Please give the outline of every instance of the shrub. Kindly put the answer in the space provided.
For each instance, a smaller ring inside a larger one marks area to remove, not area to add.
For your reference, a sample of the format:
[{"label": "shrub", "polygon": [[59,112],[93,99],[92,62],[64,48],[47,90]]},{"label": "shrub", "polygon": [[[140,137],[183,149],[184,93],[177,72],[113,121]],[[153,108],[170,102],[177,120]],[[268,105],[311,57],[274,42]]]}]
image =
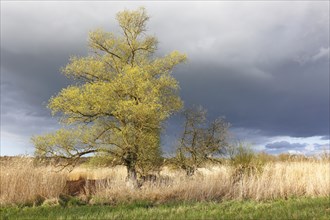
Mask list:
[{"label": "shrub", "polygon": [[261,173],[264,165],[267,161],[262,157],[258,156],[251,148],[250,146],[243,143],[238,143],[238,144],[231,146],[228,150],[230,158],[230,165],[234,168],[233,175],[234,182],[236,182],[242,179],[243,175],[249,175]]}]

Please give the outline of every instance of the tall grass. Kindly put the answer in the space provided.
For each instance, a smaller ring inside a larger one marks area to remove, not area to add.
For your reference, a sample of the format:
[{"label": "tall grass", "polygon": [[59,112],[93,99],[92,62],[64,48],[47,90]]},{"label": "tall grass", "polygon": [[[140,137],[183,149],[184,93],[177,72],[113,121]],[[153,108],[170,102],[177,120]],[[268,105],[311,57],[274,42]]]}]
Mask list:
[{"label": "tall grass", "polygon": [[0,204],[14,204],[31,203],[38,202],[37,200],[43,199],[54,198],[58,197],[66,183],[67,175],[63,172],[55,172],[51,166],[46,166],[40,167],[34,166],[33,158],[25,157],[19,158],[11,158],[7,160],[2,160],[0,166]]},{"label": "tall grass", "polygon": [[83,177],[89,179],[108,179],[107,184],[98,186],[96,194],[88,198],[89,203],[98,204],[102,203],[111,204],[144,200],[160,203],[170,201],[201,201],[241,199],[265,200],[300,196],[321,197],[330,197],[330,160],[289,161],[285,162],[269,162],[265,164],[261,172],[249,173],[243,173],[240,179],[235,179],[235,167],[228,164],[199,169],[194,177],[188,177],[181,170],[172,170],[166,167],[160,172],[160,178],[155,182],[146,183],[139,189],[131,189],[125,183],[126,169],[120,166],[112,168],[98,168],[78,167],[70,173],[65,171],[57,172],[50,166],[35,166],[31,158],[22,158],[14,160],[1,161],[0,205],[30,203],[41,197],[45,199],[58,199],[64,187],[66,180],[73,180]]}]

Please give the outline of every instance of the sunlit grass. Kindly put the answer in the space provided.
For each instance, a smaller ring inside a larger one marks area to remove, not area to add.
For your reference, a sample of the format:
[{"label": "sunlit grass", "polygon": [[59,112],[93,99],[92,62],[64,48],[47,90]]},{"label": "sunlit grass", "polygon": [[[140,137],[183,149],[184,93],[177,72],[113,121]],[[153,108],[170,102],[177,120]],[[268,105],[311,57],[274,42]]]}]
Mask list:
[{"label": "sunlit grass", "polygon": [[330,162],[326,160],[319,160],[284,162],[270,162],[265,164],[261,172],[243,174],[238,180],[234,178],[235,168],[227,164],[199,169],[195,176],[187,178],[183,171],[175,170],[165,167],[160,173],[161,179],[157,182],[143,185],[141,189],[131,189],[125,184],[126,168],[121,166],[109,168],[94,168],[81,166],[69,173],[65,171],[56,172],[52,166],[35,166],[32,158],[22,158],[1,162],[0,202],[1,206],[15,205],[39,205],[45,202],[58,200],[67,180],[75,180],[80,176],[90,179],[107,179],[107,184],[98,187],[95,195],[87,197],[81,196],[82,201],[91,204],[110,204],[131,203],[135,201],[149,201],[153,203],[165,203],[171,201],[210,201],[243,200],[248,199],[258,201],[263,201],[271,199],[284,199],[292,197],[330,197]]},{"label": "sunlit grass", "polygon": [[262,202],[250,201],[236,201],[214,202],[197,202],[181,203],[153,204],[146,202],[136,202],[128,205],[126,204],[113,206],[107,205],[85,206],[73,206],[69,208],[64,208],[59,206],[51,207],[11,208],[1,208],[1,219],[93,219],[176,219],[282,219],[319,219],[328,219],[330,212],[329,198],[295,198],[297,199],[279,200]]}]

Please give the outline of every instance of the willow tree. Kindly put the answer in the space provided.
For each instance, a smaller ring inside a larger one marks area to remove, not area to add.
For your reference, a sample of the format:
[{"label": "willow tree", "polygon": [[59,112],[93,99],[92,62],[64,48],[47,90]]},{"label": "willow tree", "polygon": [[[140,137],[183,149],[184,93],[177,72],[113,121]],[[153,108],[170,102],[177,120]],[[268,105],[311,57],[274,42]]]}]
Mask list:
[{"label": "willow tree", "polygon": [[94,156],[111,155],[114,160],[127,167],[128,179],[136,182],[137,172],[143,172],[143,169],[155,163],[160,158],[160,135],[163,122],[182,107],[182,102],[178,94],[178,82],[171,74],[174,67],[186,60],[186,56],[175,51],[163,57],[156,57],[157,38],[146,34],[146,25],[149,18],[144,8],[133,11],[126,10],[118,13],[116,17],[120,27],[121,33],[117,34],[106,32],[100,29],[91,32],[89,36],[89,46],[91,53],[85,57],[71,57],[69,64],[61,71],[68,77],[74,79],[75,83],[63,89],[55,96],[50,99],[48,106],[52,111],[52,115],[58,115],[61,121],[66,126],[54,133],[33,137],[32,140],[36,148],[36,155],[40,156],[53,157],[68,159],[68,164],[72,163],[82,156],[93,153]]}]

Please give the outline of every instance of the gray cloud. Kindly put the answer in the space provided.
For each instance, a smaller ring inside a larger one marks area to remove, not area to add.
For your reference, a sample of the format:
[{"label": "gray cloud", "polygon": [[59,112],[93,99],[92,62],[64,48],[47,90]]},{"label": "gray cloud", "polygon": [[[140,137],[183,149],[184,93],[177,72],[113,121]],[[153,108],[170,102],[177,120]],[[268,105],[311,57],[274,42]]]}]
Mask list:
[{"label": "gray cloud", "polygon": [[[261,130],[267,135],[287,135],[304,137],[318,135],[325,135],[329,134],[329,83],[328,66],[327,62],[306,66],[302,66],[291,62],[273,69],[271,79],[248,76],[234,70],[222,68],[212,69],[212,67],[191,65],[191,71],[195,70],[195,74],[188,74],[192,72],[176,74],[182,86],[182,95],[187,104],[192,103],[200,103],[208,107],[209,111],[214,117],[217,115],[225,115],[230,122],[235,126]],[[209,73],[207,77],[203,74],[197,74],[205,72]]]},{"label": "gray cloud", "polygon": [[23,54],[19,54],[11,52],[3,48],[1,51],[2,64],[1,69],[2,79],[2,83],[8,84],[7,85],[6,89],[3,89],[4,94],[10,93],[12,91],[19,93],[23,96],[25,101],[35,105],[35,106],[39,105],[48,100],[50,96],[54,95],[62,87],[66,86],[69,81],[63,76],[59,74],[61,66],[64,66],[69,56],[64,56],[61,54],[51,55],[44,53],[39,55]]},{"label": "gray cloud", "polygon": [[276,142],[268,144],[264,147],[269,150],[277,150],[281,149],[290,150],[301,150],[307,146],[307,144],[295,143],[290,143],[286,141],[282,141],[280,142]]},{"label": "gray cloud", "polygon": [[[208,109],[211,118],[223,115],[233,124],[232,132],[243,138],[247,137],[254,143],[260,144],[273,136],[287,136],[304,137],[329,135],[329,25],[328,2],[188,2],[23,2],[2,2],[1,7],[1,133],[25,137],[56,128],[55,120],[50,119],[50,112],[44,107],[48,99],[70,83],[58,70],[68,62],[69,55],[86,55],[88,51],[86,45],[88,31],[100,27],[116,32],[118,28],[114,19],[115,13],[126,8],[133,9],[143,4],[151,16],[149,27],[150,33],[155,34],[160,40],[158,55],[162,55],[175,49],[188,53],[189,63],[178,67],[174,73],[181,86],[181,94],[186,106],[201,104]],[[175,144],[175,138],[179,132],[180,120],[173,119],[167,123],[171,131],[165,138],[167,145]]]},{"label": "gray cloud", "polygon": [[50,113],[42,105],[39,98],[34,98],[28,91],[16,87],[15,83],[8,81],[1,81],[1,146],[0,155],[33,154],[33,147],[30,141],[30,139],[33,135],[42,134],[54,131],[55,129],[60,128],[56,120],[50,117]]},{"label": "gray cloud", "polygon": [[321,140],[330,140],[330,136],[328,135],[326,135],[322,137]]},{"label": "gray cloud", "polygon": [[[266,144],[265,147],[264,151],[265,151],[272,154],[285,153],[301,154],[308,155],[319,155],[325,152],[330,152],[330,147],[329,142],[322,141],[318,143],[315,143],[315,137],[313,138],[306,138],[302,140],[307,142],[304,142],[306,143],[300,142],[301,143],[295,142],[281,141],[277,141],[270,143]],[[303,141],[301,140],[297,139],[295,140],[298,141]]]}]

